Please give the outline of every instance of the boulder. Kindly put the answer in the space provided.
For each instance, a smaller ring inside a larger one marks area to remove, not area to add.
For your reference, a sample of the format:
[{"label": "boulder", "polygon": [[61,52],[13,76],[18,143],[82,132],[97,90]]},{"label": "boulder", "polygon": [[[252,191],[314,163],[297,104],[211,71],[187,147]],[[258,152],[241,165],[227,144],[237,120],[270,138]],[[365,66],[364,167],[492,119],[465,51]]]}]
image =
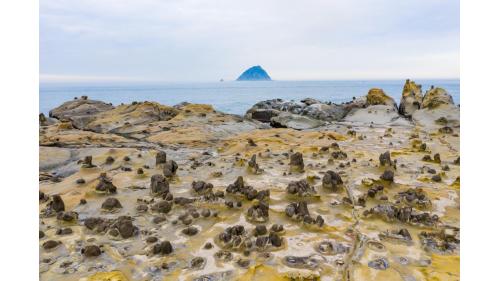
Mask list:
[{"label": "boulder", "polygon": [[361,123],[366,124],[371,124],[394,125],[410,125],[410,122],[401,117],[398,113],[396,107],[387,105],[373,105],[363,108],[353,109],[344,119],[344,121]]},{"label": "boulder", "polygon": [[174,117],[178,114],[178,110],[172,107],[159,104],[158,102],[136,102],[126,105],[121,105],[111,110],[109,110],[95,116],[96,118],[86,124],[84,129],[100,133],[130,133],[131,127],[137,125],[148,124],[157,121],[167,121]]},{"label": "boulder", "polygon": [[324,124],[322,121],[305,116],[294,114],[286,113],[282,113],[277,116],[271,118],[270,125],[275,128],[290,128],[299,130],[310,129],[318,127]]},{"label": "boulder", "polygon": [[445,89],[438,87],[437,88],[431,87],[431,89],[426,92],[424,98],[423,96],[422,108],[423,108],[433,109],[438,107],[441,105],[454,105],[453,99],[452,98]]},{"label": "boulder", "polygon": [[423,98],[421,89],[421,85],[416,84],[414,81],[407,79],[403,88],[402,97],[400,103],[399,109],[399,113],[407,117],[411,117],[414,111],[421,109]]},{"label": "boulder", "polygon": [[49,116],[61,120],[70,120],[74,127],[81,129],[85,127],[88,123],[94,120],[96,115],[102,112],[108,111],[113,109],[114,107],[110,104],[102,102],[103,101],[90,100],[85,97],[77,99],[63,103],[62,105],[58,107],[53,109],[49,112]]},{"label": "boulder", "polygon": [[367,106],[380,105],[384,105],[396,108],[397,110],[397,106],[395,102],[392,98],[385,94],[385,92],[381,89],[377,88],[374,88],[370,89],[366,97],[366,104]]}]

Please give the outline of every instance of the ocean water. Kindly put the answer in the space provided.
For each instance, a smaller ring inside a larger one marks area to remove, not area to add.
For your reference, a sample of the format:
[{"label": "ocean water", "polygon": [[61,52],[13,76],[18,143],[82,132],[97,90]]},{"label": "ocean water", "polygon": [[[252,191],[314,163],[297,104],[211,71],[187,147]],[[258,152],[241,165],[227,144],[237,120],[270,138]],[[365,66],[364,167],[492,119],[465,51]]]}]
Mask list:
[{"label": "ocean water", "polygon": [[[241,82],[232,81],[228,82],[198,83],[140,83],[132,84],[128,83],[98,84],[62,84],[58,83],[40,84],[39,97],[39,111],[47,114],[52,109],[73,98],[85,95],[92,99],[110,102],[114,105],[136,101],[154,101],[167,105],[173,105],[184,102],[211,104],[218,110],[228,113],[242,115],[254,104],[263,100],[278,98],[297,101],[309,97],[324,101],[339,103],[348,101],[355,97],[366,95],[369,89],[374,87],[381,88],[389,95],[395,99],[398,105],[405,80],[373,80],[371,81],[275,81]],[[422,85],[423,93],[432,85],[444,88],[452,95],[455,104],[460,104],[460,80],[418,80],[416,82]]]}]

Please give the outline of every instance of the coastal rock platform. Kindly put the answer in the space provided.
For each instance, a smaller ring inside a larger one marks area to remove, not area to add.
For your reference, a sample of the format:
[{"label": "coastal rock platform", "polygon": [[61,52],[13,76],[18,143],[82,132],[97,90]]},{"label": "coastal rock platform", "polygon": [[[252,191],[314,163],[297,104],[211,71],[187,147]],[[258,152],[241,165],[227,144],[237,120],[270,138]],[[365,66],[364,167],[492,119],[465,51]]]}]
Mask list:
[{"label": "coastal rock platform", "polygon": [[[263,101],[251,108],[244,117],[219,112],[210,105],[184,103],[172,106],[144,101],[116,106],[80,97],[52,111],[51,122],[41,118],[39,131],[40,143],[39,212],[40,280],[442,280],[459,279],[460,247],[460,125],[459,109],[443,90],[429,90],[420,105],[402,110],[380,88],[350,102],[338,105],[307,98],[299,102],[279,100]],[[88,112],[74,109],[83,106],[94,108]]]}]

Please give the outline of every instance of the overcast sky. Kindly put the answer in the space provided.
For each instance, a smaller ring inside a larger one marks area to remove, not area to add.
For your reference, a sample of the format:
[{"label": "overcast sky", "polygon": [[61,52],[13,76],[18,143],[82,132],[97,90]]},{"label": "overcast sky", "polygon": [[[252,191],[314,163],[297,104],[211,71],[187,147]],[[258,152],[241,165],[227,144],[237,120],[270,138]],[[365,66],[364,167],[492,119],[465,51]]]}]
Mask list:
[{"label": "overcast sky", "polygon": [[419,78],[459,78],[459,0],[276,0],[221,0],[40,0],[40,81],[202,81],[233,80],[247,68],[254,65],[261,65],[274,80],[382,79]]}]

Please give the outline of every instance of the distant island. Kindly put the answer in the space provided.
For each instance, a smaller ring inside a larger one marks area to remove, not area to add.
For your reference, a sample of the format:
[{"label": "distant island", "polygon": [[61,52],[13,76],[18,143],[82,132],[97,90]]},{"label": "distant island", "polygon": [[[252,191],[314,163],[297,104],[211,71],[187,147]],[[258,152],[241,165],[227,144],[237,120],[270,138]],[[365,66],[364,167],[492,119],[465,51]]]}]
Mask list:
[{"label": "distant island", "polygon": [[254,66],[248,69],[240,75],[237,79],[237,81],[271,81],[271,78],[267,73],[262,67],[258,65],[259,66]]}]

